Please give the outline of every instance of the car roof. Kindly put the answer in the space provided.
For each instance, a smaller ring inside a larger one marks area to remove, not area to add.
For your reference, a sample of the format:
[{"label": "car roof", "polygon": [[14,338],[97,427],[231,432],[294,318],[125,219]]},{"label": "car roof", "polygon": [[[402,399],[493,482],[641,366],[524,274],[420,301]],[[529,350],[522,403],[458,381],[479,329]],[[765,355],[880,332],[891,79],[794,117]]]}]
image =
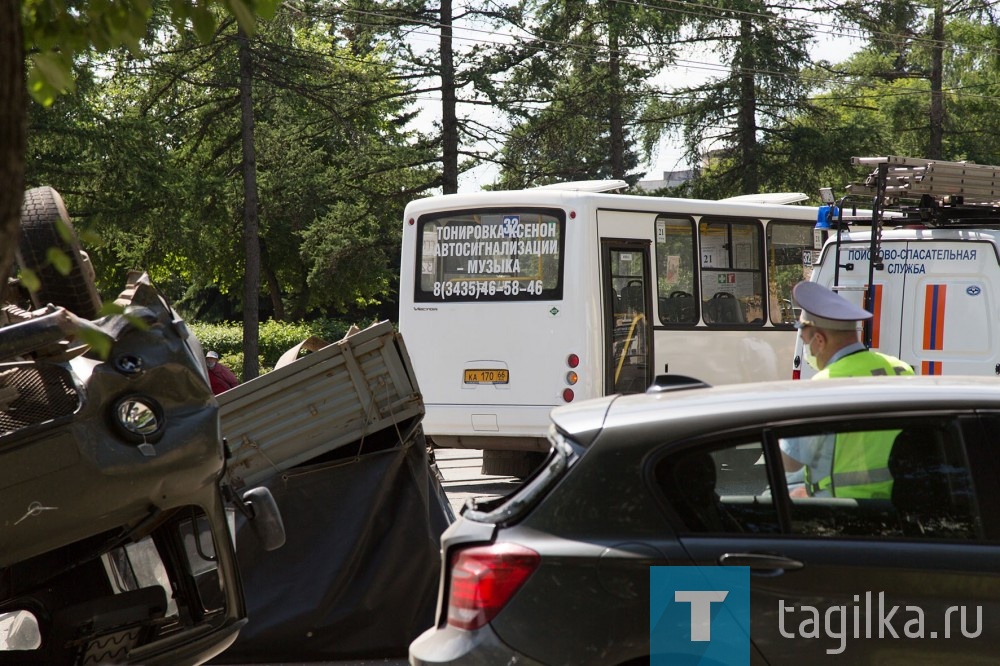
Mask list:
[{"label": "car roof", "polygon": [[[764,423],[789,423],[805,419],[857,415],[875,415],[899,412],[994,410],[1000,410],[1000,380],[992,377],[927,376],[825,379],[816,381],[784,381],[753,383],[645,394],[608,396],[552,409],[551,416],[554,426],[583,446],[588,446],[604,431],[626,429],[638,436],[645,430],[662,435],[669,431],[673,440],[701,433]],[[626,445],[630,438],[620,439]]]}]

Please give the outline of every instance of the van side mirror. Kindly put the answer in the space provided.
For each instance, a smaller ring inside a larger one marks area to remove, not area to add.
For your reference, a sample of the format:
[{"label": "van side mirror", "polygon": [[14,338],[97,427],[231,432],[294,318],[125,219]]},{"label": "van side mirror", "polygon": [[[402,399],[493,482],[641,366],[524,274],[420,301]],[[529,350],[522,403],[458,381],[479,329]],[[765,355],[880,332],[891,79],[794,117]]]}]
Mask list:
[{"label": "van side mirror", "polygon": [[284,546],[286,539],[286,535],[280,511],[274,498],[269,489],[264,487],[255,487],[243,494],[242,500],[249,516],[249,524],[265,551],[272,551]]}]

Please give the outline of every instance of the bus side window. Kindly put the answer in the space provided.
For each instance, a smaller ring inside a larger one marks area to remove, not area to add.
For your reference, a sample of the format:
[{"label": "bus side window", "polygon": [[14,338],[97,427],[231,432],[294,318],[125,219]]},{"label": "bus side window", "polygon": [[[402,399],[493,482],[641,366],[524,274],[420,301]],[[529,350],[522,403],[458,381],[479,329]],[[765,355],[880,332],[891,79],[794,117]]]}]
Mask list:
[{"label": "bus side window", "polygon": [[810,279],[813,241],[812,229],[800,223],[771,221],[767,227],[768,241],[766,254],[768,271],[769,317],[773,325],[792,325],[798,319],[799,311],[792,299],[791,291],[796,282]]},{"label": "bus side window", "polygon": [[657,294],[657,311],[658,319],[661,324],[696,324],[698,320],[698,313],[695,296],[695,264],[694,223],[691,219],[660,216],[655,223],[655,255]]},{"label": "bus side window", "polygon": [[702,315],[706,324],[763,326],[764,320],[762,303],[763,285],[763,272],[761,268],[762,224],[754,219],[740,221],[730,218],[711,218],[704,216],[699,223],[699,250],[700,254]]}]

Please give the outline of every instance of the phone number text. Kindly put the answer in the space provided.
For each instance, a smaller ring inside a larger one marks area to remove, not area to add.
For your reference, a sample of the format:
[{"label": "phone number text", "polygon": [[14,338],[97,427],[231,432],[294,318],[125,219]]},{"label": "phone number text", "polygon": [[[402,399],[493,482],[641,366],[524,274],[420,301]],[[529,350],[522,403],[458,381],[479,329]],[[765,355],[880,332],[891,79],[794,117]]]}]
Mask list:
[{"label": "phone number text", "polygon": [[494,296],[498,295],[515,296],[523,294],[540,295],[543,290],[543,282],[539,280],[504,280],[485,280],[449,282],[435,282],[433,286],[433,295],[443,299],[451,297],[465,297],[478,298],[482,296]]}]

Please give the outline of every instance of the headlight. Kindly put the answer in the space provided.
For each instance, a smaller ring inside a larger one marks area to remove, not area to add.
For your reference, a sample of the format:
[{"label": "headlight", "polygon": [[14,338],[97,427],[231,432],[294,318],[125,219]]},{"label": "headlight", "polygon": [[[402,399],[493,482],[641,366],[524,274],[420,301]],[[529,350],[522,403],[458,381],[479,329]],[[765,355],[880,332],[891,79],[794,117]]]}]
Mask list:
[{"label": "headlight", "polygon": [[134,442],[147,442],[154,441],[162,434],[164,423],[163,413],[162,409],[156,401],[149,397],[132,395],[121,398],[114,404],[112,418],[127,439]]}]

